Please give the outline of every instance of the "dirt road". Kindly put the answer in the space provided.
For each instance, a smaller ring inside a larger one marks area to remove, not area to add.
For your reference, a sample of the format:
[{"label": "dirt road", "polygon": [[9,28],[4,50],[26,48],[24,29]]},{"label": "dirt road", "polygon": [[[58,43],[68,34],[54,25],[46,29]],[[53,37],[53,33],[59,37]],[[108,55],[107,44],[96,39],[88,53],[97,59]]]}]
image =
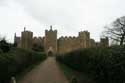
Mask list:
[{"label": "dirt road", "polygon": [[68,80],[66,78],[63,73],[58,66],[54,57],[48,57],[47,60],[46,60],[39,65],[37,66],[29,72],[22,78],[16,83],[68,83]]}]

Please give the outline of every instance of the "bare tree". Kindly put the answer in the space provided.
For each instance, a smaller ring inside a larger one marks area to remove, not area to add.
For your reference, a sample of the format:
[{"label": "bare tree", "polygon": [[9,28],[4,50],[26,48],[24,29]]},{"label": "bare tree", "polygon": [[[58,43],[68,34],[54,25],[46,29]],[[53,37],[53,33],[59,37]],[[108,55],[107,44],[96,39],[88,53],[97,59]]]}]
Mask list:
[{"label": "bare tree", "polygon": [[105,26],[104,36],[107,36],[112,40],[119,43],[121,45],[123,45],[125,42],[125,16],[124,16],[122,17],[121,17],[117,19],[109,25]]}]

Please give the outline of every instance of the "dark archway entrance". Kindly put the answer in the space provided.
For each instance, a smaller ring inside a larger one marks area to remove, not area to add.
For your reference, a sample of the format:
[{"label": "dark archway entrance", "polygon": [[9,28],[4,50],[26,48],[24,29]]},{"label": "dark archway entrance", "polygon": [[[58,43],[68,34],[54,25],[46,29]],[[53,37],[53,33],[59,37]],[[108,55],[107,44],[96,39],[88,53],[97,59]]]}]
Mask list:
[{"label": "dark archway entrance", "polygon": [[51,51],[49,51],[48,54],[48,56],[54,56],[53,52]]}]

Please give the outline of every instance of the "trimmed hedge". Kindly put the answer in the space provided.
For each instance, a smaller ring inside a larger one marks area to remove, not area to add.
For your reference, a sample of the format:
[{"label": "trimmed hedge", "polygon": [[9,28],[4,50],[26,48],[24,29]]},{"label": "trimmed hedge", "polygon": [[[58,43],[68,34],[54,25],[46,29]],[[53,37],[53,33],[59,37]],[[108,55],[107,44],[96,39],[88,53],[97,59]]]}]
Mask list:
[{"label": "trimmed hedge", "polygon": [[26,50],[17,48],[11,48],[11,50],[9,52],[3,53],[1,51],[0,56],[0,83],[8,83],[9,79],[10,81],[11,76],[14,76],[18,74],[24,70],[29,66],[36,63],[41,61],[45,59],[46,57],[47,56],[43,53],[31,51]]},{"label": "trimmed hedge", "polygon": [[76,70],[87,74],[91,76],[100,83],[124,83],[125,81],[125,46],[111,46],[113,47],[105,48],[90,48],[77,50],[73,52],[72,52],[62,55],[57,56],[57,59],[58,61],[63,63]]}]

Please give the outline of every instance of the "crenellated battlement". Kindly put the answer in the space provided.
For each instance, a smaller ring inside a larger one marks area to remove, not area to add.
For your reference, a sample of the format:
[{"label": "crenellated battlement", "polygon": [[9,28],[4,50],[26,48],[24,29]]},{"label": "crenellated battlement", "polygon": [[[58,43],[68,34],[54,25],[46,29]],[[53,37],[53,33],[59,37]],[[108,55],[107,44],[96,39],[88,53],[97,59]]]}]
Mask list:
[{"label": "crenellated battlement", "polygon": [[85,31],[80,31],[79,34],[90,34],[90,31],[89,33],[86,29]]},{"label": "crenellated battlement", "polygon": [[57,30],[45,30],[45,33],[52,32],[57,32]]},{"label": "crenellated battlement", "polygon": [[25,30],[21,33],[21,37],[17,37],[15,33],[14,42],[18,44],[17,46],[23,48],[27,49],[31,49],[34,44],[37,44],[43,47],[44,47],[44,51],[45,51],[47,55],[50,51],[51,52],[54,54],[62,54],[73,51],[74,50],[80,49],[83,48],[95,47],[100,46],[105,47],[109,45],[109,41],[108,38],[102,38],[101,37],[100,42],[96,43],[94,39],[90,38],[90,32],[86,31],[88,30],[82,31],[81,30],[78,34],[78,36],[62,36],[58,38],[57,37],[57,30],[53,30],[52,26],[51,25],[49,30],[45,30],[45,35],[44,37],[38,36],[40,37],[33,37],[33,32],[26,30],[26,28],[23,29]]},{"label": "crenellated battlement", "polygon": [[61,40],[59,41],[64,40],[74,40],[79,37],[71,36],[62,36],[57,40]]},{"label": "crenellated battlement", "polygon": [[33,37],[33,39],[37,40],[41,40],[45,37],[35,37],[37,36]]}]

